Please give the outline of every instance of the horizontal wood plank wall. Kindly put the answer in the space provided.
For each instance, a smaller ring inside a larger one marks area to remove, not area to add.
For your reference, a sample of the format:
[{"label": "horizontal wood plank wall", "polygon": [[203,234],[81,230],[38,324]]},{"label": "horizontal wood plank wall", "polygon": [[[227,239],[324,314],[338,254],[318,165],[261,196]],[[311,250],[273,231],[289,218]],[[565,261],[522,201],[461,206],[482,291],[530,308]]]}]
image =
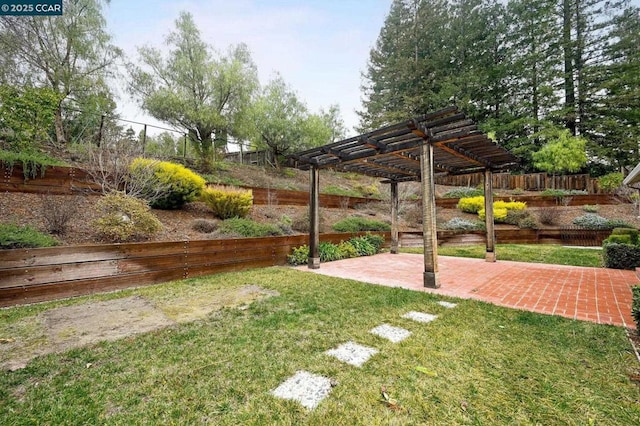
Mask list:
[{"label": "horizontal wood plank wall", "polygon": [[[493,176],[493,185],[494,189],[518,189],[534,191],[540,191],[548,188],[552,188],[568,190],[584,190],[590,193],[600,193],[597,179],[591,178],[589,174],[551,176],[546,173],[536,173],[520,175],[514,175],[506,173],[495,173]],[[446,176],[436,177],[435,184],[454,186],[460,186],[475,187],[483,183],[483,173],[474,173],[474,174]]]},{"label": "horizontal wood plank wall", "polygon": [[[495,229],[497,243],[504,244],[560,244],[574,246],[601,246],[603,241],[611,234],[611,230],[590,230],[574,228],[535,229]],[[438,245],[485,244],[486,238],[484,231],[470,231],[466,232],[449,230],[438,230]],[[400,232],[400,247],[422,247],[422,232]]]},{"label": "horizontal wood plank wall", "polygon": [[[586,195],[571,195],[564,197],[564,200],[558,200],[552,196],[518,196],[502,197],[498,196],[494,197],[494,201],[502,200],[505,201],[521,201],[527,203],[527,207],[542,207],[565,206],[599,205],[620,204],[627,202],[620,198],[610,194],[588,194]],[[454,209],[457,206],[459,199],[455,198],[437,198],[436,203],[437,207]]]},{"label": "horizontal wood plank wall", "polygon": [[100,186],[90,181],[88,174],[84,170],[76,168],[52,166],[48,167],[42,172],[38,171],[34,176],[25,176],[22,164],[17,163],[12,167],[5,166],[3,172],[3,178],[0,184],[0,192],[18,192],[59,195],[72,194],[80,192],[99,193]]},{"label": "horizontal wood plank wall", "polygon": [[[223,272],[286,264],[287,257],[293,248],[309,243],[307,234],[281,237],[142,243],[76,246],[32,249],[0,250],[0,306],[9,306],[151,284]],[[333,233],[321,235],[321,241],[337,243],[365,233]],[[388,247],[390,232],[374,232],[384,236]]]}]

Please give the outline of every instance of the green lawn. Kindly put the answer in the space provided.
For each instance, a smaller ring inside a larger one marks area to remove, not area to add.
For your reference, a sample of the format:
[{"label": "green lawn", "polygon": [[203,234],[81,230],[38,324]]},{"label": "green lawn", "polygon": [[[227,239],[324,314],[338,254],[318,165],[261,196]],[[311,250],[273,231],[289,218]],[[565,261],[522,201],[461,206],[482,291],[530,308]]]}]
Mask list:
[{"label": "green lawn", "polygon": [[[450,310],[435,303],[442,298],[435,295],[336,279],[286,268],[271,268],[205,277],[93,297],[0,310],[0,339],[16,324],[36,322],[37,316],[50,307],[139,295],[168,310],[170,299],[210,294],[250,284],[278,291],[279,295],[252,303],[247,309],[224,308],[194,322],[177,324],[166,329],[33,359],[24,370],[0,373],[0,418],[2,424],[203,424],[230,425],[249,424],[378,425],[517,424],[628,425],[640,423],[640,387],[627,377],[639,368],[623,329],[508,309],[469,300],[457,300],[458,306]],[[337,383],[327,398],[311,413],[294,402],[277,399],[268,392],[300,369],[330,377]],[[381,350],[360,369],[343,363],[322,353],[349,340]],[[413,335],[396,345],[368,333],[370,329],[383,323],[407,328]],[[419,324],[399,317],[412,310],[437,314],[440,318],[428,324]],[[397,404],[394,410],[382,402],[380,390],[383,385]],[[16,332],[15,339],[29,338]],[[428,374],[415,369],[424,366]]]},{"label": "green lawn", "polygon": [[[496,253],[499,260],[504,260],[552,264],[593,267],[603,267],[602,250],[539,244],[533,245],[505,244],[498,244],[496,247]],[[485,254],[485,245],[462,245],[460,246],[442,246],[438,247],[438,254],[445,256],[465,257],[474,258],[484,258]],[[422,247],[408,248],[402,249],[402,252],[411,253],[423,253]]]}]

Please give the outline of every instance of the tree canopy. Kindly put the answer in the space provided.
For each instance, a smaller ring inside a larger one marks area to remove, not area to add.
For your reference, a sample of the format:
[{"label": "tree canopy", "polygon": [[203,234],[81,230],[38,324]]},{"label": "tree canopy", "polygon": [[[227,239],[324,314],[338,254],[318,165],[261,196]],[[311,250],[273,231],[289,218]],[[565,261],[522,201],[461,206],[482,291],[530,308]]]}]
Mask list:
[{"label": "tree canopy", "polygon": [[569,130],[570,134],[584,136],[590,164],[605,164],[609,170],[639,162],[638,139],[640,126],[638,84],[640,38],[638,10],[627,1],[583,0],[510,0],[506,2],[491,0],[394,0],[370,56],[364,79],[364,94],[360,130],[366,131],[408,116],[455,103],[480,124],[484,130],[494,132],[499,143],[521,158],[525,170],[535,169],[533,156],[545,143],[540,137],[542,131],[560,126]]},{"label": "tree canopy", "polygon": [[246,45],[232,46],[225,55],[217,55],[211,46],[204,42],[190,14],[183,11],[175,22],[175,30],[166,35],[165,46],[169,48],[166,55],[158,48],[146,46],[138,49],[141,66],[132,67],[131,91],[139,96],[141,107],[154,117],[171,125],[185,130],[202,160],[209,161],[215,143],[225,145],[228,136],[243,132],[242,123],[253,95],[258,86],[257,71]]}]

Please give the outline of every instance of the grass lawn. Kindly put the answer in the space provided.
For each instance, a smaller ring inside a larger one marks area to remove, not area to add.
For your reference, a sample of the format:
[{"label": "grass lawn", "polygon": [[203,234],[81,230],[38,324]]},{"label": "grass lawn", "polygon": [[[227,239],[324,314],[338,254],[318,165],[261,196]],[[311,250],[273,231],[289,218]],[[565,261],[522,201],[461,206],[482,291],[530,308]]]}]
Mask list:
[{"label": "grass lawn", "polygon": [[[507,244],[498,244],[496,247],[497,256],[499,260],[519,261],[525,262],[566,265],[592,267],[603,267],[602,250],[570,247],[566,247],[558,245],[545,245],[541,244],[531,245]],[[476,258],[484,258],[485,254],[485,245],[462,245],[460,246],[442,246],[438,247],[438,255],[461,257]],[[404,248],[401,252],[410,253],[423,253],[422,247]]]},{"label": "grass lawn", "polygon": [[[639,368],[623,329],[503,308],[475,301],[457,300],[458,306],[450,310],[439,305],[437,295],[371,285],[282,268],[269,268],[200,278],[85,298],[0,310],[0,338],[15,324],[36,321],[36,316],[51,307],[139,295],[161,307],[174,297],[191,297],[250,284],[277,291],[280,295],[253,302],[247,309],[225,308],[194,322],[178,324],[157,331],[36,358],[20,371],[0,373],[0,424],[174,424],[259,425],[284,424],[344,425],[575,424],[630,425],[640,423],[640,387],[627,377]],[[269,392],[300,369],[329,377],[337,383],[327,398],[312,412],[295,402],[274,398]],[[349,340],[381,350],[359,369],[323,353]],[[412,331],[408,340],[395,344],[367,332],[383,322]],[[412,310],[440,315],[435,321],[423,325],[400,317]],[[392,407],[382,402],[381,387],[398,403]],[[28,338],[16,332],[15,339]]]}]

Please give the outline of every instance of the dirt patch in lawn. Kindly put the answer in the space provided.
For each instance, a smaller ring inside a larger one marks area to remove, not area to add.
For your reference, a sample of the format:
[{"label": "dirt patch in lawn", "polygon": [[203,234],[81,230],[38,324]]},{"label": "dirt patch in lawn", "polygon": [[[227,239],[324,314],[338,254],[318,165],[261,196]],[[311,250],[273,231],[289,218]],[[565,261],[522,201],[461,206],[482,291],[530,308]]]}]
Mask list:
[{"label": "dirt patch in lawn", "polygon": [[93,302],[50,309],[36,316],[25,318],[11,325],[1,333],[12,337],[3,337],[0,344],[0,368],[13,370],[24,368],[30,360],[40,355],[63,352],[70,349],[93,344],[103,341],[111,341],[137,334],[157,330],[174,324],[203,319],[212,312],[225,308],[246,308],[250,304],[258,300],[278,295],[278,293],[255,285],[247,285],[242,287],[212,291],[206,295],[177,297],[167,300],[150,300],[140,295],[106,301]]}]

